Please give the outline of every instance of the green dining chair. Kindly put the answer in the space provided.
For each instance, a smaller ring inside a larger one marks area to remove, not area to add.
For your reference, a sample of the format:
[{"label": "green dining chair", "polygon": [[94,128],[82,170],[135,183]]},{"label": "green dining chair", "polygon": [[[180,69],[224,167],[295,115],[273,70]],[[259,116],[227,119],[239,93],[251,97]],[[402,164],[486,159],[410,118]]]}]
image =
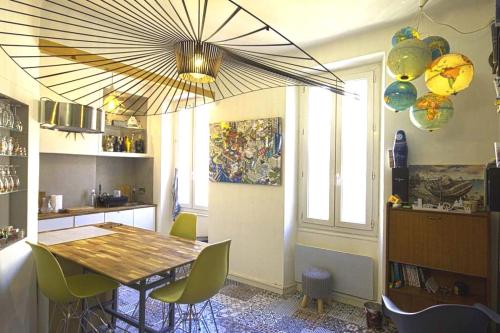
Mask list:
[{"label": "green dining chair", "polygon": [[175,218],[174,222],[170,231],[170,235],[179,237],[191,240],[196,240],[197,215],[190,213],[181,213]]},{"label": "green dining chair", "polygon": [[[106,277],[96,274],[82,274],[70,276],[65,276],[59,263],[52,253],[45,247],[40,245],[28,242],[32,249],[33,256],[36,264],[38,285],[43,295],[56,304],[49,325],[51,327],[54,314],[60,306],[63,317],[57,328],[57,332],[62,325],[63,332],[68,332],[71,319],[77,319],[79,327],[92,328],[94,332],[99,332],[103,324],[108,330],[111,329],[111,324],[100,317],[88,307],[88,300],[95,299],[103,314],[104,310],[100,301],[97,296],[118,288],[118,283]],[[99,329],[90,319],[94,315],[98,320]],[[84,307],[83,312],[81,304]]]},{"label": "green dining chair", "polygon": [[[150,295],[151,298],[165,303],[173,304],[177,304],[180,315],[175,325],[174,333],[183,324],[183,330],[186,331],[186,323],[188,323],[187,332],[191,332],[193,325],[197,329],[201,329],[200,324],[203,324],[207,332],[209,331],[208,326],[204,319],[203,313],[207,306],[210,310],[217,333],[218,329],[210,299],[219,292],[224,285],[228,273],[229,265],[229,253],[231,240],[227,240],[222,242],[209,245],[203,249],[194,263],[189,276],[153,291]],[[180,305],[187,305],[187,310],[183,311]],[[201,309],[195,307],[201,304]]]}]

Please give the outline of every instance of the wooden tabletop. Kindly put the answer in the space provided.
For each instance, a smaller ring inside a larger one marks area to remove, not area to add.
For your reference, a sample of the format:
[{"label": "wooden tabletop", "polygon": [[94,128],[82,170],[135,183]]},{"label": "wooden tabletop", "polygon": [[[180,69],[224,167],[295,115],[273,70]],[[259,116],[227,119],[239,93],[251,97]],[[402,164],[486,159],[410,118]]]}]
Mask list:
[{"label": "wooden tabletop", "polygon": [[104,228],[110,228],[114,234],[48,246],[49,250],[56,255],[76,263],[88,269],[106,276],[125,285],[131,284],[166,271],[192,262],[196,259],[201,251],[207,244],[202,242],[192,241],[177,237],[162,235],[158,233],[146,230],[113,223],[95,225]]}]

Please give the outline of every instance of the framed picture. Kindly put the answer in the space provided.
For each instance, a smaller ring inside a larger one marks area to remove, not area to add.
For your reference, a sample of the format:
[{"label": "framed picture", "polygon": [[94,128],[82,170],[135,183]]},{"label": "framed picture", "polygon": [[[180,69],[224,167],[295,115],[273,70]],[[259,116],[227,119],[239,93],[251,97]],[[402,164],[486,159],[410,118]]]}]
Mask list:
[{"label": "framed picture", "polygon": [[228,122],[222,122],[210,124],[210,152],[209,175],[211,181],[219,182],[270,185],[281,185],[281,179],[282,126],[280,118],[267,118],[263,119]]},{"label": "framed picture", "polygon": [[465,200],[477,201],[479,207],[483,207],[484,203],[485,187],[485,166],[481,165],[409,165],[409,199],[410,203],[416,202],[420,198],[424,204],[436,204],[447,202],[451,204],[455,201],[460,199]]}]

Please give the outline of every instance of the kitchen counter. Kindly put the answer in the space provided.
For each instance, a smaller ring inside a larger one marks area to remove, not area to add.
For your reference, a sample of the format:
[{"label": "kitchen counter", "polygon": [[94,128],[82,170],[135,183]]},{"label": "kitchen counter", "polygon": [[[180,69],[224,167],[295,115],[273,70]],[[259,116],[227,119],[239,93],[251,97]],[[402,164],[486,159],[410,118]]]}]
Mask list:
[{"label": "kitchen counter", "polygon": [[38,220],[42,220],[58,218],[85,215],[100,213],[112,212],[130,210],[144,208],[153,207],[157,206],[154,204],[138,204],[134,205],[130,205],[105,208],[107,207],[98,207],[91,209],[85,209],[73,211],[66,213],[38,213]]}]

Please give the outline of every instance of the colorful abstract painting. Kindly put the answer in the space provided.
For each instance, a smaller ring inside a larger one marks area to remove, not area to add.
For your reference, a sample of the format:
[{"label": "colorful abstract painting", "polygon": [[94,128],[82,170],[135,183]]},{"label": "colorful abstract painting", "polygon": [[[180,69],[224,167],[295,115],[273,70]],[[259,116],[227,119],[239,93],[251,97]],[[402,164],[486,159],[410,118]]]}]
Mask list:
[{"label": "colorful abstract painting", "polygon": [[263,119],[216,123],[210,124],[210,161],[209,168],[210,180],[214,182],[221,182],[268,185],[281,185],[281,159],[282,143],[281,118],[268,118]]},{"label": "colorful abstract painting", "polygon": [[409,200],[412,204],[420,197],[424,203],[437,204],[447,202],[452,203],[456,200],[460,199],[465,200],[473,200],[477,201],[480,208],[484,203],[485,183],[484,178],[485,166],[481,165],[409,165]]}]

